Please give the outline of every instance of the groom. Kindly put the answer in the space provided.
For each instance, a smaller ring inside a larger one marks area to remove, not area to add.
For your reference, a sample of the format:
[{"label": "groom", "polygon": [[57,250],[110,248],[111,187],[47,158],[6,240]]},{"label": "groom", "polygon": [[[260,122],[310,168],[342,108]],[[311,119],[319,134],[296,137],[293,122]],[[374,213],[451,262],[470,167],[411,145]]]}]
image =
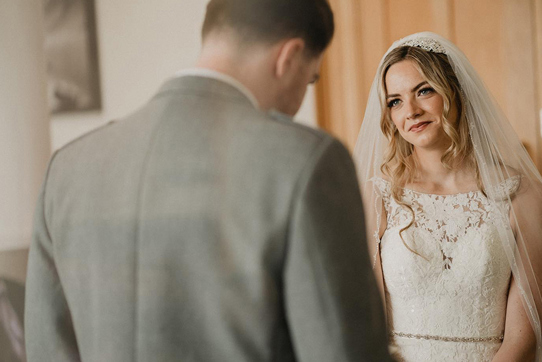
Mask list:
[{"label": "groom", "polygon": [[203,49],[196,68],[181,72],[164,84],[157,94],[137,112],[74,141],[53,156],[38,205],[28,270],[26,320],[26,338],[29,361],[236,361],[388,361],[383,313],[366,249],[362,207],[353,164],[345,147],[328,135],[294,123],[289,116],[296,114],[309,83],[316,81],[323,52],[330,42],[334,29],[332,13],[326,0],[213,0],[209,3],[203,29]]}]

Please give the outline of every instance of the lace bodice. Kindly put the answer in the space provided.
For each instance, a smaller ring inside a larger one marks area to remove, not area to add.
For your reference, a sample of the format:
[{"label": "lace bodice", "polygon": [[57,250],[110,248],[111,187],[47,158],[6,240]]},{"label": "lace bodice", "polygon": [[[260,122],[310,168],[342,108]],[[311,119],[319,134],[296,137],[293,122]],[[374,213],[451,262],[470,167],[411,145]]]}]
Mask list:
[{"label": "lace bodice", "polygon": [[[504,330],[507,295],[511,273],[506,254],[498,237],[495,225],[502,223],[509,225],[508,213],[500,203],[492,203],[479,191],[450,195],[440,195],[426,194],[407,189],[403,189],[403,200],[412,207],[415,215],[413,225],[402,233],[404,241],[417,255],[405,246],[398,232],[412,221],[412,212],[398,203],[390,196],[390,183],[379,178],[374,181],[382,193],[387,219],[387,228],[381,240],[381,258],[384,277],[389,328],[394,335],[392,343],[396,346],[399,360],[410,361],[490,361],[500,346],[500,337]],[[501,184],[500,191],[503,195],[513,193],[519,185],[520,177],[514,177]]]}]

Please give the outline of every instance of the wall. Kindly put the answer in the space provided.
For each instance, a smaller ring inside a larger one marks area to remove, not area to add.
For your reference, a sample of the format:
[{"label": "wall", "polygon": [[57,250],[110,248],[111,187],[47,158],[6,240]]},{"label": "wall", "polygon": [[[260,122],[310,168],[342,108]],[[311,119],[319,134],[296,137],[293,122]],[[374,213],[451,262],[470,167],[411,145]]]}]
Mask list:
[{"label": "wall", "polygon": [[28,1],[1,1],[0,7],[0,84],[0,251],[28,246],[32,231],[31,227],[36,201],[46,167],[50,150],[48,128],[47,123],[45,65],[43,47],[43,25],[41,21],[41,7],[39,3]]},{"label": "wall", "polygon": [[0,252],[0,277],[23,284],[25,283],[26,277],[26,271],[28,259],[28,248],[24,248],[20,249],[4,250]]},{"label": "wall", "polygon": [[[103,106],[101,111],[95,112],[64,114],[52,117],[51,123],[52,145],[53,151],[80,135],[110,120],[124,116],[145,103],[157,90],[165,79],[182,69],[192,66],[196,61],[200,47],[200,30],[207,0],[158,0],[154,1],[132,0],[95,0],[97,23],[99,60]],[[302,119],[305,123],[315,125],[316,121],[314,93],[311,86],[304,104],[296,118]]]},{"label": "wall", "polygon": [[0,274],[0,278],[7,278],[24,282],[28,246],[31,239],[34,210],[50,153],[49,120],[47,109],[45,65],[43,46],[42,2],[30,1],[0,1],[0,92]]}]

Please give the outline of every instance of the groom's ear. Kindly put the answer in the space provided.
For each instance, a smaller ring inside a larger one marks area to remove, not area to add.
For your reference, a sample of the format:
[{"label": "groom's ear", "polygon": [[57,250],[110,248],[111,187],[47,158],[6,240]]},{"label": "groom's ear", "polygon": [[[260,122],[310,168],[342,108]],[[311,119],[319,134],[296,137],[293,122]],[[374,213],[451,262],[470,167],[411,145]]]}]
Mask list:
[{"label": "groom's ear", "polygon": [[284,41],[279,49],[277,59],[276,57],[275,76],[279,79],[283,78],[288,75],[293,71],[297,71],[299,63],[303,60],[306,45],[304,40],[300,38],[293,38],[288,40]]}]

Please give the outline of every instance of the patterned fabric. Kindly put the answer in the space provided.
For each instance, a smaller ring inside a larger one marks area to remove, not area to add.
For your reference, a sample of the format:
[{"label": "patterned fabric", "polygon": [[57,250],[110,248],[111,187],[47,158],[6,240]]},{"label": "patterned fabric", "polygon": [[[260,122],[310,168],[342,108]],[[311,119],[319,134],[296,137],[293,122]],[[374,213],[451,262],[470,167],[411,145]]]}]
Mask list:
[{"label": "patterned fabric", "polygon": [[[389,328],[393,335],[392,346],[398,361],[490,361],[500,347],[500,339],[504,330],[506,305],[511,272],[506,254],[498,238],[496,224],[503,223],[509,225],[508,210],[502,210],[504,203],[492,203],[479,191],[449,195],[439,195],[427,194],[407,189],[403,189],[403,200],[412,207],[415,217],[413,225],[400,235],[400,230],[412,221],[412,212],[399,204],[391,197],[389,182],[379,178],[374,181],[382,193],[387,216],[387,228],[381,240],[381,256],[384,275]],[[500,186],[498,191],[503,197],[516,191],[521,180],[519,176],[508,179]],[[419,254],[410,251],[404,243]]]}]

